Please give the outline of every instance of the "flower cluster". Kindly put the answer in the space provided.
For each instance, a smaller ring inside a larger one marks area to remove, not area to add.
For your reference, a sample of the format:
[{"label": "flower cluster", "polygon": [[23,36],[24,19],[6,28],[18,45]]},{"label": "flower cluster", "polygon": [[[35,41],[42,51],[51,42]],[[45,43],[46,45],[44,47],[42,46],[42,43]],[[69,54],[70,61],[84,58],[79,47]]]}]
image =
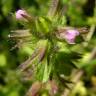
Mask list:
[{"label": "flower cluster", "polygon": [[[75,38],[79,35],[79,31],[75,29],[67,28],[65,29],[61,32],[60,31],[59,35],[61,39],[65,39],[65,41],[69,44],[75,44]],[[21,20],[25,18],[27,21],[30,16],[25,10],[20,10],[22,9],[18,10],[17,9],[16,15],[16,19]]]},{"label": "flower cluster", "polygon": [[[20,72],[23,73],[24,71],[29,72],[28,68],[29,69],[32,68],[32,73],[30,77],[35,78],[36,78],[37,81],[41,81],[39,82],[35,82],[31,87],[28,93],[30,96],[37,96],[37,94],[41,93],[41,88],[42,90],[46,90],[48,91],[47,93],[51,95],[49,96],[55,96],[53,95],[57,94],[58,88],[60,86],[56,86],[59,85],[55,83],[54,79],[55,78],[51,76],[51,72],[57,68],[59,63],[55,66],[56,60],[57,59],[59,58],[59,55],[63,57],[63,56],[66,57],[60,53],[61,54],[58,54],[59,52],[58,44],[57,42],[61,40],[63,40],[67,42],[69,44],[76,44],[76,39],[80,34],[79,30],[71,27],[62,27],[54,26],[54,21],[50,20],[49,18],[41,17],[36,17],[35,19],[31,18],[31,17],[25,10],[19,9],[21,10],[17,10],[15,15],[17,20],[22,21],[27,21],[27,23],[25,25],[27,29],[27,30],[16,31],[18,34],[14,35],[18,37],[19,36],[19,40],[21,39],[22,43],[24,39],[24,43],[28,41],[33,43],[32,41],[34,37],[34,41],[36,45],[37,42],[36,48],[34,45],[35,49],[29,58],[23,63],[18,67],[21,69]],[[56,72],[56,74],[58,73],[57,77],[61,80],[65,79],[59,76],[61,73]],[[67,57],[69,62],[67,62],[67,63],[72,64],[70,58]],[[66,63],[66,60],[64,62],[65,57],[62,61],[62,57],[60,61],[61,63],[61,61],[65,63]],[[20,38],[20,36],[23,37],[25,38]],[[30,25],[26,26],[28,22],[28,24]],[[31,36],[33,38],[28,38]],[[68,53],[67,55],[69,56],[70,54]],[[21,34],[22,35],[17,35],[21,33]],[[33,20],[32,21],[32,22],[29,21]],[[21,44],[20,42],[19,46]],[[40,64],[39,65],[39,66],[36,65]],[[34,78],[33,82],[35,80]],[[51,80],[49,79],[52,78]],[[55,54],[56,52],[57,54]],[[48,81],[48,85],[47,83]],[[47,30],[49,31],[46,31]]]}]

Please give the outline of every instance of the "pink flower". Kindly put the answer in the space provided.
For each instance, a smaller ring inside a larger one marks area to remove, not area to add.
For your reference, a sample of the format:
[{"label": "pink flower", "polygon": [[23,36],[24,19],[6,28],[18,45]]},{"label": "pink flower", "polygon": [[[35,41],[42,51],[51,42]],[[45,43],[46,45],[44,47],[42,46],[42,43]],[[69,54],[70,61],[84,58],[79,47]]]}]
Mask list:
[{"label": "pink flower", "polygon": [[15,16],[16,14],[16,19],[20,19],[21,20],[29,16],[25,10],[19,9],[18,11],[17,9]]},{"label": "pink flower", "polygon": [[79,34],[79,32],[77,30],[73,29],[67,29],[64,35],[65,40],[70,44],[75,44],[75,40],[76,36],[80,35]]},{"label": "pink flower", "polygon": [[61,29],[63,28],[59,29],[58,28],[58,33],[56,34],[57,38],[62,39],[63,40],[64,38],[66,42],[70,44],[75,44],[76,35],[77,36],[80,34],[78,30],[68,27],[66,28]]}]

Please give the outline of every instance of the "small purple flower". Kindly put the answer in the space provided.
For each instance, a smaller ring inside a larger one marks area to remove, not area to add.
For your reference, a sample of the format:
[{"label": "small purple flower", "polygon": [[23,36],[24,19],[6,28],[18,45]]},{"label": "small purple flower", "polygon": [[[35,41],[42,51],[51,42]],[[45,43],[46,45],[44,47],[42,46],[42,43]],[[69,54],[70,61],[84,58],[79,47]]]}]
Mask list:
[{"label": "small purple flower", "polygon": [[78,30],[70,28],[70,27],[66,28],[63,28],[62,30],[62,28],[57,31],[60,31],[56,34],[57,38],[64,39],[65,39],[66,42],[70,44],[75,44],[76,35],[77,36],[80,34]]},{"label": "small purple flower", "polygon": [[28,15],[26,11],[24,10],[20,9],[16,11],[16,19],[20,19],[18,20],[24,19],[24,17],[28,17]]},{"label": "small purple flower", "polygon": [[76,36],[80,35],[79,34],[79,32],[77,30],[73,29],[67,29],[64,35],[65,40],[70,44],[75,44],[75,40]]}]

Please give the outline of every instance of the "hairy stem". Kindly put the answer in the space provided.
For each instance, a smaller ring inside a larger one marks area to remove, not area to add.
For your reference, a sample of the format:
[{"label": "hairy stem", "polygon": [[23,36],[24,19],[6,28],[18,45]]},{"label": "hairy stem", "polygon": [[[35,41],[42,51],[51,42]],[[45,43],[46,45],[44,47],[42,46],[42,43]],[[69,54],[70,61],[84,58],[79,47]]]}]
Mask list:
[{"label": "hairy stem", "polygon": [[59,2],[59,0],[52,0],[50,6],[47,16],[54,16],[57,10]]}]

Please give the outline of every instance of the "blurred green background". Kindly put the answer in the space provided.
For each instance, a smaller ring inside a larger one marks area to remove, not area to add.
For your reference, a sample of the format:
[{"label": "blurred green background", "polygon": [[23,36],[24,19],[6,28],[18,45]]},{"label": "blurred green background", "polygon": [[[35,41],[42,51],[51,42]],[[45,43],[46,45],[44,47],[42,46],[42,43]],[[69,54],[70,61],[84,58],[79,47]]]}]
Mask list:
[{"label": "blurred green background", "polygon": [[[18,50],[17,48],[11,51],[12,46],[16,43],[8,38],[8,34],[10,34],[10,31],[18,28],[18,25],[16,21],[13,17],[13,16],[16,11],[17,10],[21,8],[26,10],[31,14],[29,15],[40,16],[46,16],[48,9],[50,5],[50,0],[0,0],[0,96],[24,96],[24,95],[30,84],[24,82],[20,82],[23,80],[19,80],[17,76],[16,75],[16,71],[15,71],[19,64],[25,60],[25,59],[32,51],[30,48],[26,47],[21,50]],[[61,5],[64,4],[65,6],[65,13],[66,25],[70,26],[79,27],[89,27],[93,25],[96,25],[96,17],[95,0],[61,0]],[[93,67],[88,69],[88,73],[84,75],[87,78],[82,78],[85,80],[80,81],[73,90],[72,94],[74,94],[71,96],[96,96],[96,65]],[[96,46],[96,29],[91,40],[84,54],[85,57],[89,55],[92,49],[92,48]],[[76,95],[75,93],[77,92],[78,94]]]}]

